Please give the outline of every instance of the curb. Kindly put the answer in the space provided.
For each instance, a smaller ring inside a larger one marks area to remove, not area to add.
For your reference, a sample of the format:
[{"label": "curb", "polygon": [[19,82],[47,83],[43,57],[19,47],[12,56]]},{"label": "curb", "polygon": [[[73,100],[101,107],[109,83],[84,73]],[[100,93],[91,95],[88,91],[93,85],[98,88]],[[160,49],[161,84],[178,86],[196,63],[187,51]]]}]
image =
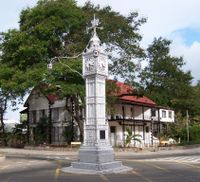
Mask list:
[{"label": "curb", "polygon": [[34,155],[32,154],[17,154],[5,153],[5,156],[8,158],[22,158],[22,159],[24,158],[29,159],[44,160],[70,160],[75,158],[73,156],[69,156],[53,155],[41,155],[37,154],[39,155],[35,154]]},{"label": "curb", "polygon": [[[0,156],[1,160],[5,159],[5,155],[7,157],[30,158],[48,160],[76,160],[78,156],[78,152],[76,151],[58,151],[38,150],[17,149],[7,148],[0,148]],[[200,153],[200,146],[196,146],[192,148],[182,149],[170,150],[157,150],[140,152],[124,151],[115,151],[115,157],[118,158],[123,158],[125,157],[137,159],[138,158],[160,157],[165,156],[186,155],[199,155]]]}]

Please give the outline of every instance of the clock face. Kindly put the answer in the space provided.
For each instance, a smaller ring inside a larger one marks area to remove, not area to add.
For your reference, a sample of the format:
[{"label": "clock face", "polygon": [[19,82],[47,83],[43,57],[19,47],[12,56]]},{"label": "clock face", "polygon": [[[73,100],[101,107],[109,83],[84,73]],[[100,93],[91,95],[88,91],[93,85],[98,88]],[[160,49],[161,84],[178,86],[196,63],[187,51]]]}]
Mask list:
[{"label": "clock face", "polygon": [[[107,75],[107,60],[105,56],[100,55],[98,51],[95,53],[94,51],[93,54],[85,58],[85,63],[84,67],[85,73],[86,75],[91,74],[96,74],[94,73],[98,74]],[[95,57],[96,56],[98,57]]]},{"label": "clock face", "polygon": [[98,63],[98,70],[102,72],[104,72],[106,68],[106,65],[105,60],[100,59]]},{"label": "clock face", "polygon": [[93,52],[93,57],[96,58],[99,56],[99,51],[95,50]]},{"label": "clock face", "polygon": [[85,67],[87,72],[94,71],[95,66],[94,59],[90,58],[86,59]]}]

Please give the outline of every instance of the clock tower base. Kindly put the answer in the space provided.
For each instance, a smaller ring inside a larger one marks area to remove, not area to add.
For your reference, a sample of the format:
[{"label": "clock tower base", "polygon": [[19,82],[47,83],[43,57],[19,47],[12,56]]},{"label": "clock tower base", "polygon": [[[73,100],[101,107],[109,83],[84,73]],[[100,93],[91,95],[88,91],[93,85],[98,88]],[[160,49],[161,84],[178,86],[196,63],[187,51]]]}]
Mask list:
[{"label": "clock tower base", "polygon": [[114,156],[114,152],[111,146],[101,147],[97,146],[94,147],[82,146],[79,151],[79,161],[77,162],[72,162],[70,167],[63,168],[62,170],[63,172],[85,174],[95,174],[114,173],[120,173],[127,172],[132,170],[132,168],[125,166],[123,166],[121,161],[115,161]]}]

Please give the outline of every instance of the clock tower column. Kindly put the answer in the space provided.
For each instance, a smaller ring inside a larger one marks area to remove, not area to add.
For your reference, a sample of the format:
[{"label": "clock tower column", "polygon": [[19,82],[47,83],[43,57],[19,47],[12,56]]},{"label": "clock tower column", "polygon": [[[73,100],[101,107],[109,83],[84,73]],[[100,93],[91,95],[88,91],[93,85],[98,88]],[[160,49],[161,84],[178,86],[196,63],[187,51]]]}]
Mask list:
[{"label": "clock tower column", "polygon": [[87,173],[99,173],[112,171],[126,171],[131,169],[122,165],[121,161],[115,161],[113,148],[110,144],[109,133],[109,127],[108,123],[106,119],[106,104],[105,91],[106,79],[108,75],[108,60],[107,56],[103,51],[100,44],[100,40],[96,32],[98,26],[99,20],[94,18],[92,22],[93,34],[90,40],[89,45],[86,50],[83,54],[83,75],[85,79],[86,85],[86,118],[84,124],[84,141],[79,151],[79,162],[72,162],[71,167],[71,171],[82,170]]}]

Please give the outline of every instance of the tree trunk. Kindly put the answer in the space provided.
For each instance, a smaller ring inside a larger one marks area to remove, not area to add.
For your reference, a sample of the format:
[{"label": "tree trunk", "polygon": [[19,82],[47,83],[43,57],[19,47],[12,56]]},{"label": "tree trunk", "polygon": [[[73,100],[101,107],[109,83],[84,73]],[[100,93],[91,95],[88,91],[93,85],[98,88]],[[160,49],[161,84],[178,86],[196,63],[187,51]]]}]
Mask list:
[{"label": "tree trunk", "polygon": [[[79,114],[83,112],[81,112],[82,110],[82,106],[81,108],[78,101],[78,97],[74,95],[75,96],[71,96],[72,101],[73,99],[75,110],[74,108],[74,113],[71,106],[67,106],[67,104],[66,105],[66,110],[71,114],[73,118],[76,122],[78,126],[80,133],[80,141],[83,141],[83,119],[81,114]],[[67,101],[65,102],[67,103]]]},{"label": "tree trunk", "polygon": [[4,112],[2,108],[0,108],[1,110],[1,114],[0,112],[1,118],[0,117],[1,122],[1,126],[2,134],[3,138],[2,136],[3,140],[1,141],[3,141],[3,145],[6,146],[7,146],[6,134],[5,129],[5,124],[3,120],[3,118]]}]

